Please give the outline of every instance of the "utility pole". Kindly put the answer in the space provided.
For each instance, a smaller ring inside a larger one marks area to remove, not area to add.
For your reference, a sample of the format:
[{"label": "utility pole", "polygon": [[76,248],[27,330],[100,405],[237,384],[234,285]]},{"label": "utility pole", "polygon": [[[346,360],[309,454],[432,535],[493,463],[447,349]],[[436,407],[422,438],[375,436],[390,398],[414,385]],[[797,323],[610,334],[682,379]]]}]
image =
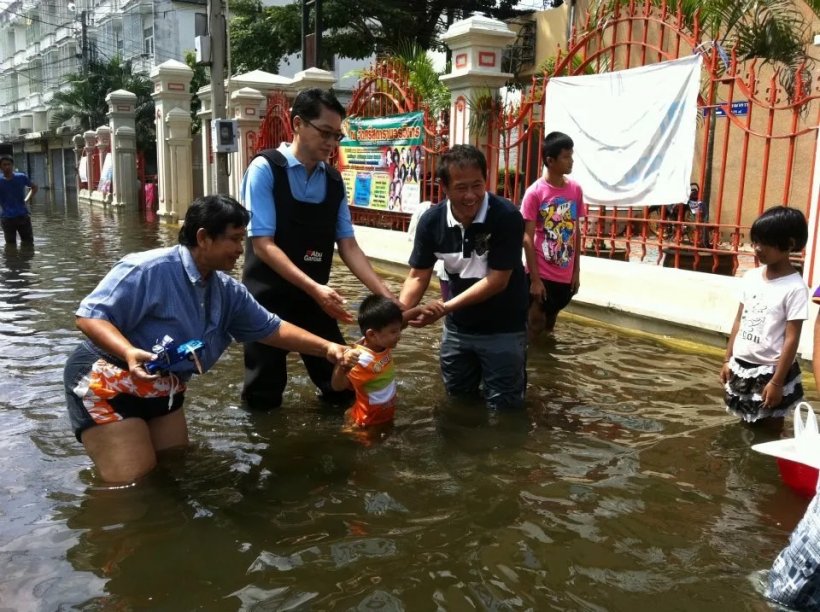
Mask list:
[{"label": "utility pole", "polygon": [[[303,70],[313,67],[322,68],[321,57],[321,38],[322,32],[321,9],[321,0],[302,0],[302,66]],[[314,28],[312,34],[309,35],[311,6],[314,8]]]},{"label": "utility pole", "polygon": [[89,55],[88,51],[87,20],[87,11],[83,10],[81,13],[81,64],[82,74],[87,76],[89,62],[88,61]]},{"label": "utility pole", "polygon": [[[207,0],[209,32],[211,47],[211,120],[225,119],[226,110],[225,89],[226,35],[226,24],[222,0]],[[220,194],[229,194],[228,167],[228,153],[218,151],[215,155],[215,183],[216,192]]]}]

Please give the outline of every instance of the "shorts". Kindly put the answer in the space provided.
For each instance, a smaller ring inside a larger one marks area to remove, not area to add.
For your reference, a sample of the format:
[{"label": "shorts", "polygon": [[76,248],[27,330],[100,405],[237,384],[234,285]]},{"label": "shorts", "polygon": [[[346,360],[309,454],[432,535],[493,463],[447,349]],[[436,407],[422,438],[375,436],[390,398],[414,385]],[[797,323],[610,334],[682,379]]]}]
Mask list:
[{"label": "shorts", "polygon": [[185,385],[174,376],[167,376],[148,381],[133,379],[123,364],[115,364],[101,357],[84,342],[68,358],[64,371],[64,382],[69,418],[77,440],[81,441],[82,432],[92,427],[131,418],[141,418],[147,421],[157,417],[164,416],[181,408],[184,402]]},{"label": "shorts", "polygon": [[18,217],[4,218],[0,219],[0,226],[2,226],[5,242],[8,244],[16,244],[16,236],[19,232],[20,238],[22,243],[32,243],[34,239],[33,236],[33,230],[30,215],[23,215]]},{"label": "shorts", "polygon": [[790,409],[803,399],[803,391],[800,367],[796,361],[791,365],[782,388],[783,397],[779,405],[770,408],[762,406],[762,391],[774,375],[775,366],[756,364],[732,357],[730,361],[730,376],[724,388],[724,397],[728,412],[748,422],[752,422],[765,418],[785,416]]},{"label": "shorts", "polygon": [[[546,298],[541,300],[540,306],[542,311],[549,316],[556,315],[569,304],[573,296],[571,284],[552,281],[542,278],[541,280],[546,290]],[[531,296],[531,300],[537,299]]]}]

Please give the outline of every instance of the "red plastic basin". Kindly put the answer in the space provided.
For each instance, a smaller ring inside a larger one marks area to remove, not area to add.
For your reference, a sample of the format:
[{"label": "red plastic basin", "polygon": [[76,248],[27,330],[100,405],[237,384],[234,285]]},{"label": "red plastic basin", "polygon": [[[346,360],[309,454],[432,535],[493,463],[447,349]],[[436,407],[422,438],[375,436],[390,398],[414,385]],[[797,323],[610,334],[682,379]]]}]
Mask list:
[{"label": "red plastic basin", "polygon": [[776,459],[783,482],[800,495],[807,498],[811,498],[815,495],[820,470],[794,461],[777,457]]}]

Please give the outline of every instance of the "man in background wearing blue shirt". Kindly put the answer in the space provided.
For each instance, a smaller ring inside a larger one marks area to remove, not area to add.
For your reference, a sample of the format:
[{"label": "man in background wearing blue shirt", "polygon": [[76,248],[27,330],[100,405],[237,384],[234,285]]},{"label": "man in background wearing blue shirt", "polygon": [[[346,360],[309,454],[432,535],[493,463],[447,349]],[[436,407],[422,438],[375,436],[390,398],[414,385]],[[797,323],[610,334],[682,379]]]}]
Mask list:
[{"label": "man in background wearing blue shirt", "polygon": [[[14,162],[11,156],[0,156],[0,170],[2,174],[0,181],[0,219],[6,244],[16,246],[16,237],[19,232],[22,244],[33,244],[33,230],[29,211],[27,207],[27,201],[35,195],[38,188],[25,173],[14,171]],[[31,189],[26,195],[26,188]]]},{"label": "man in background wearing blue shirt", "polygon": [[[283,318],[331,342],[344,343],[337,321],[349,323],[354,319],[345,306],[346,300],[328,284],[335,244],[345,265],[373,293],[395,299],[380,277],[375,273],[355,238],[343,182],[340,173],[327,164],[327,160],[344,135],[341,130],[345,109],[330,91],[318,89],[301,91],[294,101],[290,116],[294,142],[261,152],[249,165],[241,184],[241,201],[251,212],[243,276],[243,281],[252,295],[263,305]],[[245,381],[242,395],[246,405],[253,410],[280,407],[287,381],[286,350],[250,342],[245,344]],[[312,380],[325,400],[335,403],[349,403],[353,397],[350,391],[334,392],[330,384],[333,368],[326,360],[303,354],[302,359]]]}]

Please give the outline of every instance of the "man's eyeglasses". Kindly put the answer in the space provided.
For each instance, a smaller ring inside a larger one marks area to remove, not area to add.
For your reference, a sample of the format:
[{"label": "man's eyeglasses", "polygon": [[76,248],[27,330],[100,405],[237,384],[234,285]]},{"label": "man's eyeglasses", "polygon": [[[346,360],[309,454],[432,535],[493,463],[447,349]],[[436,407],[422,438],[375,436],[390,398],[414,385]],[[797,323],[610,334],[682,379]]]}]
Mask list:
[{"label": "man's eyeglasses", "polygon": [[337,142],[342,140],[347,136],[342,132],[337,132],[324,129],[317,126],[307,119],[300,116],[303,122],[316,130],[323,139],[328,140],[333,140]]}]

